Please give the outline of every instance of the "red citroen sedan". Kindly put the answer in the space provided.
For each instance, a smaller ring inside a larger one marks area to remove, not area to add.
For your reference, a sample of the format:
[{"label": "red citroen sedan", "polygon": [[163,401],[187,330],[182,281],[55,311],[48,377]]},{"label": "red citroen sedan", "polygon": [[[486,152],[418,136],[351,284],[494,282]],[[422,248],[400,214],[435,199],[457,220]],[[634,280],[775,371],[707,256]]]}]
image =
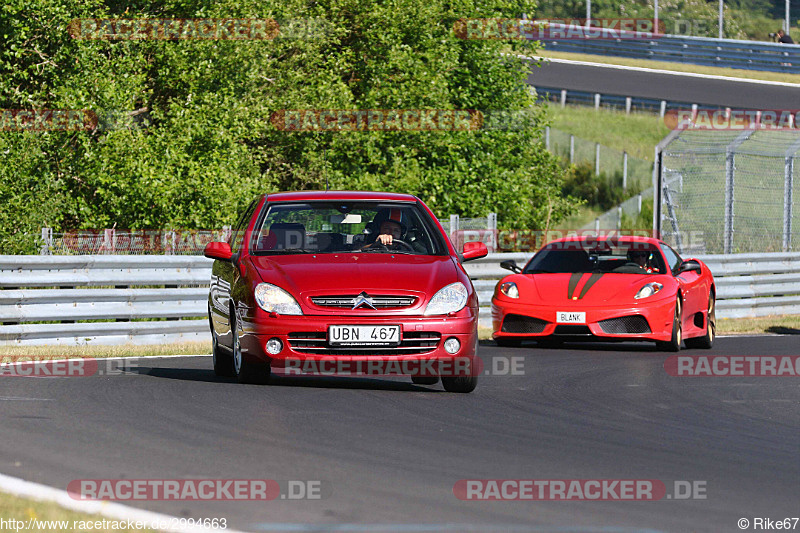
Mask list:
[{"label": "red citroen sedan", "polygon": [[267,194],[253,201],[239,219],[228,243],[212,242],[205,248],[205,256],[214,259],[209,299],[209,317],[213,343],[214,369],[217,375],[237,377],[242,383],[264,383],[272,372],[336,374],[411,374],[413,383],[433,385],[441,378],[445,391],[470,392],[476,387],[478,299],[462,262],[485,256],[488,249],[481,243],[467,243],[459,254],[428,207],[416,196],[392,193],[328,191]]}]

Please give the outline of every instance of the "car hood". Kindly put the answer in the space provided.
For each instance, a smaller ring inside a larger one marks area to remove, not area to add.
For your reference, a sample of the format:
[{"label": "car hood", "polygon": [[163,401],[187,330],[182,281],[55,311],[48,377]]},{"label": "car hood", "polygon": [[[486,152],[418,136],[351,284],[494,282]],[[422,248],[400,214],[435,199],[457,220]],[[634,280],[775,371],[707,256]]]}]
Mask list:
[{"label": "car hood", "polygon": [[518,275],[514,281],[518,284],[521,298],[528,299],[536,299],[550,303],[580,302],[587,305],[600,304],[621,300],[630,301],[639,289],[648,282],[659,281],[663,283],[662,276],[642,274],[598,273],[593,274],[587,273],[559,273],[557,274],[540,274]]},{"label": "car hood", "polygon": [[372,253],[352,253],[348,254],[310,254],[255,256],[251,257],[252,262],[262,280],[289,290],[304,308],[309,308],[309,297],[316,295],[357,295],[364,291],[371,295],[412,295],[417,297],[416,308],[427,302],[433,294],[445,286],[458,280],[456,266],[450,256],[432,256]]}]

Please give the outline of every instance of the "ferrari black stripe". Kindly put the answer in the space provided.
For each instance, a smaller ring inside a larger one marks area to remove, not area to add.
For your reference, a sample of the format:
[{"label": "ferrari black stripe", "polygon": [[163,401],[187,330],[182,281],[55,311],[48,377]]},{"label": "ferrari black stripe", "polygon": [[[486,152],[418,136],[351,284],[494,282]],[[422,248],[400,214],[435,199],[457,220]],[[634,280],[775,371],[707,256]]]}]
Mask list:
[{"label": "ferrari black stripe", "polygon": [[592,273],[590,277],[584,285],[577,299],[582,299],[588,291],[604,274],[602,273]]},{"label": "ferrari black stripe", "polygon": [[583,273],[573,273],[570,278],[568,288],[568,299],[572,300],[572,295],[580,280],[583,276]]}]

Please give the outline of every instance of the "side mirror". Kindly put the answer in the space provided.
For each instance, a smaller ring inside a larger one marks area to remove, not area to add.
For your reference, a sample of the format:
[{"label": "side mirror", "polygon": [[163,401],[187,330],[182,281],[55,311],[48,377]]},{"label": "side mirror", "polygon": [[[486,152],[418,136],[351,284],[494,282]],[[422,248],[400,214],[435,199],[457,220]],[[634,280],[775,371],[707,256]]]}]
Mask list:
[{"label": "side mirror", "polygon": [[701,264],[696,260],[690,259],[682,262],[679,268],[678,274],[693,271],[700,275],[702,271]]},{"label": "side mirror", "polygon": [[464,244],[463,251],[461,255],[462,261],[467,261],[477,259],[484,257],[488,254],[488,250],[486,246],[483,242],[468,242]]},{"label": "side mirror", "polygon": [[228,243],[222,242],[209,242],[204,249],[204,256],[210,258],[229,262],[232,261],[232,252]]},{"label": "side mirror", "polygon": [[507,260],[500,263],[501,268],[512,271],[514,273],[519,273],[523,270],[516,264],[515,260]]}]

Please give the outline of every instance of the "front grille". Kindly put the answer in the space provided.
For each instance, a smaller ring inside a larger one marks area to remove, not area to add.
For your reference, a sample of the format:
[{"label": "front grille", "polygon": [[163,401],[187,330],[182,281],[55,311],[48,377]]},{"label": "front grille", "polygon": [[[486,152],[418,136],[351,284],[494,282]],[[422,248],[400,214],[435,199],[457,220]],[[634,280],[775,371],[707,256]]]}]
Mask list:
[{"label": "front grille", "polygon": [[633,334],[652,333],[647,321],[642,315],[633,315],[603,320],[598,323],[601,328],[605,333],[612,334]]},{"label": "front grille", "polygon": [[[374,307],[377,309],[398,308],[409,307],[415,303],[416,298],[412,296],[405,296],[384,295],[380,296],[370,296]],[[360,295],[344,295],[340,296],[323,296],[311,297],[310,299],[313,304],[322,307],[346,308],[352,309],[355,300]],[[368,305],[365,304],[359,307],[365,309],[369,309]]]},{"label": "front grille", "polygon": [[393,347],[378,347],[372,346],[356,347],[352,346],[340,347],[332,347],[328,345],[326,332],[297,332],[289,334],[288,341],[290,347],[296,352],[310,354],[339,355],[405,355],[422,354],[430,352],[436,349],[441,339],[441,335],[436,332],[404,332],[400,345]]},{"label": "front grille", "polygon": [[560,335],[583,336],[591,336],[592,334],[588,326],[584,325],[559,325],[555,327],[554,335]]},{"label": "front grille", "polygon": [[504,318],[501,331],[507,333],[518,333],[522,334],[541,333],[543,332],[548,323],[548,322],[537,318],[513,314],[509,314]]}]

